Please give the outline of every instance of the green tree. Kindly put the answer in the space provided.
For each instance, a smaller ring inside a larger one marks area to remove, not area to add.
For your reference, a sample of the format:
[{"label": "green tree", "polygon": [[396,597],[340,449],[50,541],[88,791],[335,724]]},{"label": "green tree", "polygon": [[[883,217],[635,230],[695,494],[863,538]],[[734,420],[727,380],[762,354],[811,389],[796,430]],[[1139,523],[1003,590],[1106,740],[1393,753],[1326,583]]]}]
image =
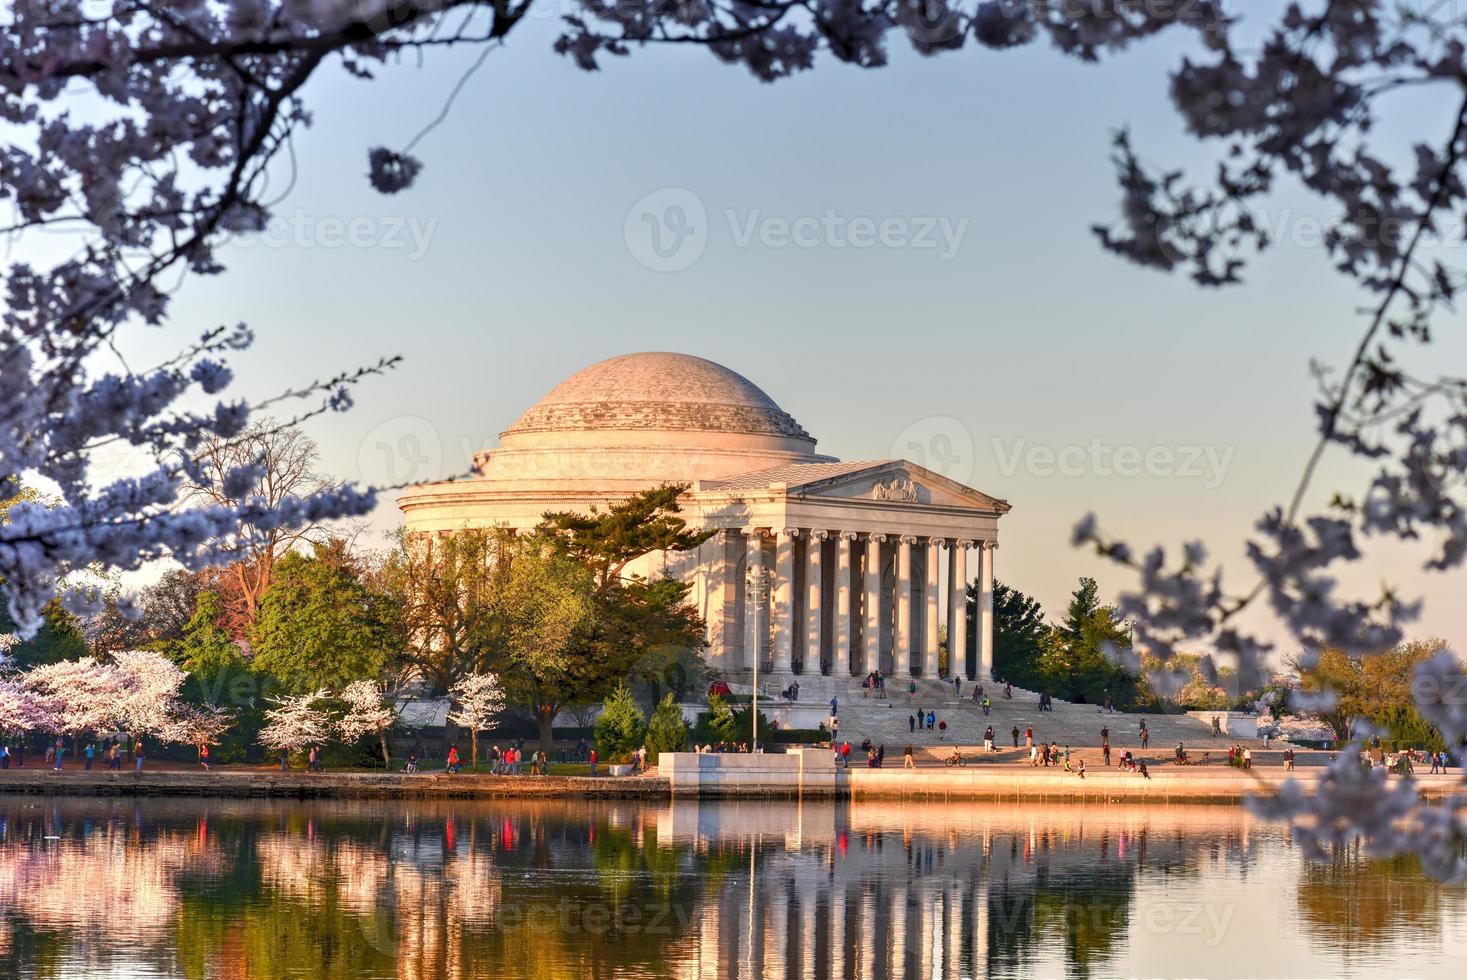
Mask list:
[{"label": "green tree", "polygon": [[646,722],[629,689],[624,684],[617,687],[605,701],[602,713],[597,720],[594,730],[596,743],[601,756],[607,763],[626,763],[632,753],[643,744],[646,734]]},{"label": "green tree", "polygon": [[[47,604],[43,612],[44,622],[35,636],[10,648],[7,654],[20,668],[77,659],[87,655],[89,650],[78,619],[63,608],[57,599]],[[4,604],[0,601],[0,634],[15,633],[15,624]]]},{"label": "green tree", "polygon": [[679,496],[688,489],[688,484],[665,484],[636,494],[603,510],[593,505],[587,514],[551,512],[544,515],[540,530],[560,542],[563,548],[594,571],[599,591],[607,589],[634,560],[655,551],[685,551],[697,547],[713,535],[715,530],[690,531],[680,516]]},{"label": "green tree", "polygon": [[1045,621],[1043,610],[1039,602],[1026,594],[995,580],[993,594],[994,669],[998,677],[1024,687],[1032,688],[1044,684],[1042,659],[1050,627]]},{"label": "green tree", "polygon": [[380,680],[393,666],[398,643],[392,607],[385,597],[365,586],[340,541],[315,546],[311,557],[293,552],[275,563],[272,581],[263,595],[251,634],[254,669],[273,675],[288,691],[303,693],[322,688],[338,689],[358,679]]},{"label": "green tree", "polygon": [[436,693],[446,693],[464,677],[489,671],[503,640],[503,598],[508,562],[522,545],[506,528],[464,528],[447,535],[410,536],[399,530],[394,548],[378,573],[382,588],[399,612],[404,636],[403,665],[428,682]]},{"label": "green tree", "polygon": [[1107,649],[1124,650],[1130,648],[1129,632],[1114,607],[1100,603],[1098,586],[1094,578],[1082,577],[1067,606],[1064,619],[1050,631],[1045,641],[1042,661],[1047,682],[1061,697],[1098,704],[1107,693],[1121,706],[1132,706],[1137,702],[1138,681],[1107,655]]},{"label": "green tree", "polygon": [[[553,719],[565,705],[593,699],[586,695],[605,689],[603,664],[585,660],[576,640],[594,629],[593,581],[589,570],[560,554],[542,539],[532,539],[519,545],[512,556],[502,556],[503,577],[497,597],[497,623],[490,640],[492,651],[491,669],[497,674],[511,702],[532,706],[537,719],[540,746],[548,752],[553,748]],[[625,679],[625,670],[616,676]]]},{"label": "green tree", "polygon": [[199,592],[193,615],[184,627],[182,638],[169,646],[168,653],[180,666],[191,674],[210,676],[228,668],[241,666],[244,662],[239,646],[219,624],[222,609],[218,594],[212,591]]},{"label": "green tree", "polygon": [[682,752],[688,741],[689,728],[683,716],[682,710],[672,694],[668,693],[657,705],[648,723],[646,734],[646,743],[649,756],[655,761],[662,752]]},{"label": "green tree", "polygon": [[739,734],[738,721],[733,711],[721,695],[713,694],[708,697],[708,709],[700,718],[700,731],[705,732],[715,741],[728,742],[736,742]]}]

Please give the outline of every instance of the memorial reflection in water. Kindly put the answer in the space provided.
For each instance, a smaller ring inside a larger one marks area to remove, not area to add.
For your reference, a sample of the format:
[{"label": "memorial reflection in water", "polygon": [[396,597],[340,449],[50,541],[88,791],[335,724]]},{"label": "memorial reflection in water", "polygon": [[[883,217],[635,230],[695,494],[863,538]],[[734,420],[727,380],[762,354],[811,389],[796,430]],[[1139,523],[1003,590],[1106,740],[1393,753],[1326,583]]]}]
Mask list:
[{"label": "memorial reflection in water", "polygon": [[1328,867],[1307,867],[1280,831],[1229,808],[1064,808],[1052,806],[744,803],[610,804],[430,804],[47,800],[0,797],[0,976],[371,977],[932,977],[1247,974],[1267,963],[1269,975],[1456,976],[1467,959],[1467,893],[1428,882],[1410,864],[1369,861],[1353,848]]}]

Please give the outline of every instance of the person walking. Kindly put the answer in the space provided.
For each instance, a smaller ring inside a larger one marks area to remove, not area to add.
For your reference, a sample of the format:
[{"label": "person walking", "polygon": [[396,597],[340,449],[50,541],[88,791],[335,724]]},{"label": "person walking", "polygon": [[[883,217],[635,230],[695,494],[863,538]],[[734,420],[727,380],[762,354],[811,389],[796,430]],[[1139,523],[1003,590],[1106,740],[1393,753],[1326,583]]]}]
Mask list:
[{"label": "person walking", "polygon": [[61,771],[63,768],[63,759],[65,751],[64,739],[57,738],[54,753],[54,771]]},{"label": "person walking", "polygon": [[1139,724],[1139,729],[1140,745],[1142,749],[1146,749],[1149,741],[1149,733],[1145,719],[1142,719]]},{"label": "person walking", "polygon": [[1019,747],[1019,743],[1020,731],[1016,724],[1012,729],[1011,735],[1014,749]]},{"label": "person walking", "polygon": [[961,698],[961,678],[959,674],[954,674],[953,679],[955,698]]},{"label": "person walking", "polygon": [[1110,763],[1110,753],[1109,728],[1107,724],[1101,729],[1102,749],[1103,757],[1105,766],[1109,767]]},{"label": "person walking", "polygon": [[1038,748],[1031,742],[1028,747],[1031,767],[1036,767],[1038,764]]},{"label": "person walking", "polygon": [[904,769],[911,769],[915,768],[913,745],[909,744],[904,748],[903,759],[903,765]]},{"label": "person walking", "polygon": [[838,713],[838,697],[832,697],[829,703],[830,705],[830,714],[833,719]]},{"label": "person walking", "polygon": [[991,701],[986,695],[982,701],[982,709],[985,716],[989,716],[991,709]]}]

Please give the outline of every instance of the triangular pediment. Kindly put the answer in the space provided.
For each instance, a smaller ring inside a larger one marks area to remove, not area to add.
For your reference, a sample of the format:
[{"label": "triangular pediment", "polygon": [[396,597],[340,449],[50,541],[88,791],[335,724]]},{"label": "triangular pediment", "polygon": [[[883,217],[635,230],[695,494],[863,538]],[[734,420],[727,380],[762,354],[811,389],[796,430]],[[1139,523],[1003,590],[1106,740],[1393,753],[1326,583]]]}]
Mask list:
[{"label": "triangular pediment", "polygon": [[790,482],[787,488],[788,495],[806,498],[858,500],[874,504],[921,505],[964,508],[1002,514],[1010,509],[1008,503],[906,460],[887,460],[873,463],[863,469],[805,482]]}]

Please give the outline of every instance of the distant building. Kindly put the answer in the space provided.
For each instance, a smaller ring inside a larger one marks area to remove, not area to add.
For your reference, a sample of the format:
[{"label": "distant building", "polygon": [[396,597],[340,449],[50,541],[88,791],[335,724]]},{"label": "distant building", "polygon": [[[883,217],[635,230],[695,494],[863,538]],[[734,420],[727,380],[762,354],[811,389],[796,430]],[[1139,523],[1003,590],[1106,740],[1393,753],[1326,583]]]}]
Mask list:
[{"label": "distant building", "polygon": [[[1010,505],[903,459],[845,462],[815,452],[816,440],[757,386],[730,369],[692,355],[640,352],[600,362],[566,379],[501,434],[499,448],[477,455],[475,478],[415,486],[398,499],[410,533],[449,533],[465,527],[533,528],[547,511],[583,511],[664,482],[690,485],[681,502],[689,525],[719,532],[694,551],[649,556],[628,572],[671,575],[692,583],[692,595],[707,625],[707,660],[714,669],[739,680],[759,660],[761,670],[783,675],[863,676],[878,667],[895,676],[938,677],[940,625],[945,624],[964,677],[988,677],[992,668],[992,580],[999,521]],[[981,589],[977,637],[968,638],[962,588],[970,581],[969,552],[975,552]]]}]

